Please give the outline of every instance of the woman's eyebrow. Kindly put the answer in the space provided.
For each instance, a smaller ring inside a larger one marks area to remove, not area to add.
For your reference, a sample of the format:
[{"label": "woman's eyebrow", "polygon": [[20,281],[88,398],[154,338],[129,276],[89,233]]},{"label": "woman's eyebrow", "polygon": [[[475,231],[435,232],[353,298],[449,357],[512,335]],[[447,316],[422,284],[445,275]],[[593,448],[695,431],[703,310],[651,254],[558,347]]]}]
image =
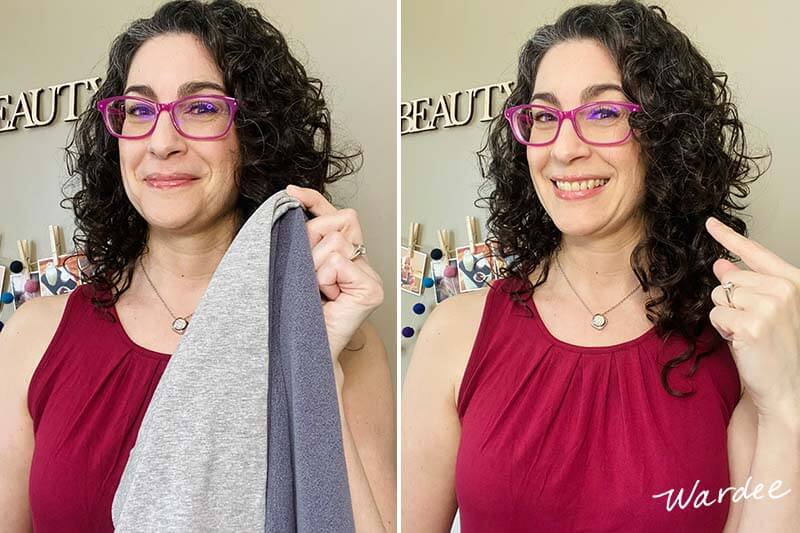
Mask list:
[{"label": "woman's eyebrow", "polygon": [[[225,94],[225,89],[218,83],[210,81],[190,81],[181,85],[178,90],[178,98],[180,98],[200,91],[206,89],[210,89],[219,91]],[[148,85],[132,85],[127,88],[123,94],[127,94],[131,92],[136,92],[152,99],[157,99],[156,95],[152,88]]]},{"label": "woman's eyebrow", "polygon": [[[622,87],[617,84],[611,83],[603,83],[588,86],[581,92],[581,103],[585,103],[605,91],[612,90],[616,90],[624,94]],[[538,99],[540,99],[554,106],[561,107],[561,104],[558,98],[551,92],[541,92],[539,93],[535,93],[531,99],[531,101]]]}]

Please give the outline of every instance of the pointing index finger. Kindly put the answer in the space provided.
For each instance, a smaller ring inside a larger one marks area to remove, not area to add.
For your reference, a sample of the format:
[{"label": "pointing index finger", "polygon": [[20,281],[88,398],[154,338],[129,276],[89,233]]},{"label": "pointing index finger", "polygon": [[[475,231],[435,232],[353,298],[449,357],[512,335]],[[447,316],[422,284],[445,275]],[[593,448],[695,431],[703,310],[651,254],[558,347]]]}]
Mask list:
[{"label": "pointing index finger", "polygon": [[777,255],[759,243],[740,234],[714,217],[709,217],[706,222],[706,228],[713,238],[734,254],[742,259],[751,270],[765,274],[785,277],[793,267]]}]

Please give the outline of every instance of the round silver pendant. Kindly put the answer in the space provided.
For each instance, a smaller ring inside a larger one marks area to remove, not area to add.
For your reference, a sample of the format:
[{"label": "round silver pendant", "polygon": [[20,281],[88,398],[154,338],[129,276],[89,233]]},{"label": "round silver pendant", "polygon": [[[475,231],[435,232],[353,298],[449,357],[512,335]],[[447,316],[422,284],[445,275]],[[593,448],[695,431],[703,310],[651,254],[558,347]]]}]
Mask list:
[{"label": "round silver pendant", "polygon": [[598,330],[602,330],[606,326],[607,322],[606,317],[602,314],[598,314],[593,315],[591,323],[592,327]]},{"label": "round silver pendant", "polygon": [[173,321],[172,326],[173,331],[181,335],[183,335],[185,331],[188,326],[188,321],[182,317],[178,317]]}]

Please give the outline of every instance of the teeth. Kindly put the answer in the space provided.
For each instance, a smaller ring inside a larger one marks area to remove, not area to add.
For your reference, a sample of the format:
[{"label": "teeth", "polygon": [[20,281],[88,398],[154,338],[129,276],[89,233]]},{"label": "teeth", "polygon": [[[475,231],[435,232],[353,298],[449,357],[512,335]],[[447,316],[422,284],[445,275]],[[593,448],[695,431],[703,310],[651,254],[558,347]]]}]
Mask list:
[{"label": "teeth", "polygon": [[591,180],[586,180],[577,182],[557,181],[556,182],[557,187],[561,190],[568,191],[575,191],[592,189],[602,185],[608,182],[608,179],[593,179]]}]

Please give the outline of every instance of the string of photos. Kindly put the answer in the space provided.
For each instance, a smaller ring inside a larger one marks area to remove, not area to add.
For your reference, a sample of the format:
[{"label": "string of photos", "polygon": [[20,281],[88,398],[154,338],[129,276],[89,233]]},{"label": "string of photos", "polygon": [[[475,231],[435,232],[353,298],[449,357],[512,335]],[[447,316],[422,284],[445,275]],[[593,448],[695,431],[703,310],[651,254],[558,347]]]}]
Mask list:
[{"label": "string of photos", "polygon": [[[84,255],[73,253],[64,253],[63,234],[60,226],[51,224],[48,228],[50,244],[50,255],[37,259],[32,256],[31,243],[27,240],[17,240],[18,259],[11,261],[8,265],[0,264],[0,311],[3,306],[13,305],[14,310],[18,309],[26,302],[35,298],[52,296],[71,292],[83,283],[91,268]],[[6,270],[9,271],[9,281],[6,286]],[[0,331],[4,325],[0,320]]]},{"label": "string of photos", "polygon": [[[420,224],[411,222],[409,229],[407,246],[401,246],[400,263],[400,287],[402,291],[418,296],[418,300],[412,306],[413,317],[411,323],[401,328],[401,335],[405,338],[411,338],[416,334],[419,323],[428,309],[459,293],[479,290],[488,285],[491,280],[496,278],[501,268],[505,266],[506,261],[491,249],[488,244],[479,240],[477,218],[467,215],[466,220],[468,244],[453,249],[448,230],[438,229],[439,248],[431,248],[429,253],[423,252],[419,243]],[[430,256],[430,274],[426,276],[428,264]]]}]

